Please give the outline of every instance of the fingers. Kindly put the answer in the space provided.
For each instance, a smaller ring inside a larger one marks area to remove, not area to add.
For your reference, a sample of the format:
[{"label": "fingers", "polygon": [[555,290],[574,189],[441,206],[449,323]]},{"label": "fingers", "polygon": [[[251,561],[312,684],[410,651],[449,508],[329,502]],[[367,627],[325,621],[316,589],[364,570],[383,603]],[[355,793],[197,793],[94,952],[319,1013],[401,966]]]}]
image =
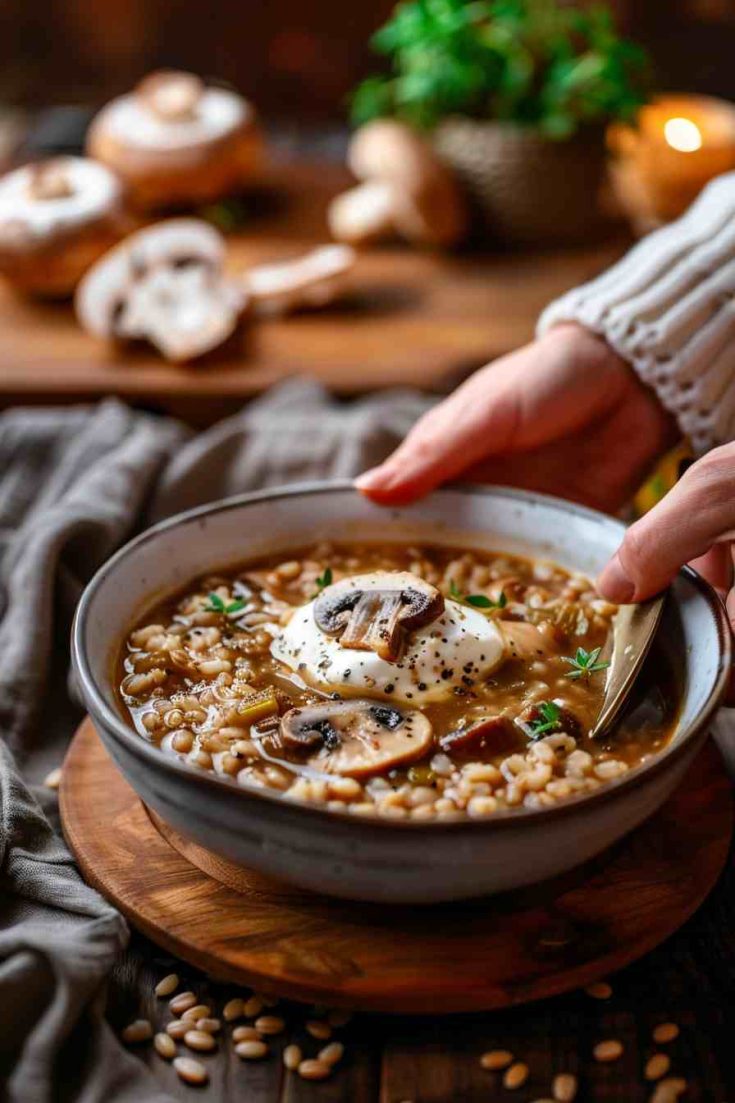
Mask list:
[{"label": "fingers", "polygon": [[714,450],[691,467],[665,498],[628,530],[618,551],[599,577],[597,584],[601,594],[610,600],[621,603],[644,600],[665,588],[684,564],[706,554],[714,545],[730,539],[735,528],[735,445],[728,445]]},{"label": "fingers", "polygon": [[500,376],[492,377],[493,367],[489,366],[474,376],[449,397],[422,417],[395,452],[384,464],[356,478],[356,487],[377,501],[396,503],[410,501],[427,493],[441,482],[450,480],[485,456],[505,449],[512,435],[517,416],[516,399],[512,391],[508,393]]},{"label": "fingers", "polygon": [[387,462],[357,478],[355,486],[377,502],[396,504],[411,501],[490,457],[538,447],[587,425],[614,402],[628,381],[629,368],[598,338],[578,327],[558,328],[542,339],[480,370],[447,399],[422,418]]}]

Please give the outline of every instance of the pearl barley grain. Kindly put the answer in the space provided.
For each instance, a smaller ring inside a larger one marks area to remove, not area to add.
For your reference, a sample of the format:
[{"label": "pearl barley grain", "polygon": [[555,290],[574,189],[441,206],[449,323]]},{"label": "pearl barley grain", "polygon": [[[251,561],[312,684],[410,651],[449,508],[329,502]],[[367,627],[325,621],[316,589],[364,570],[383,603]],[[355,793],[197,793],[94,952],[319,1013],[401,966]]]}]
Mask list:
[{"label": "pearl barley grain", "polygon": [[168,1033],[157,1033],[154,1038],[153,1043],[156,1051],[160,1057],[166,1060],[171,1060],[176,1056],[177,1048],[174,1040]]},{"label": "pearl barley grain", "polygon": [[650,1099],[650,1103],[675,1103],[679,1098],[687,1089],[687,1081],[681,1078],[667,1078],[667,1079],[659,1081],[653,1094]]},{"label": "pearl barley grain", "polygon": [[645,1079],[649,1081],[654,1081],[659,1080],[667,1074],[671,1065],[671,1061],[667,1054],[661,1053],[655,1054],[647,1061],[644,1072]]},{"label": "pearl barley grain", "polygon": [[318,1040],[328,1040],[332,1034],[332,1029],[327,1021],[321,1020],[308,1020],[305,1025],[307,1032],[313,1037]]},{"label": "pearl barley grain", "polygon": [[171,973],[164,977],[156,986],[154,990],[157,997],[162,998],[173,995],[179,983],[179,978],[177,974]]},{"label": "pearl barley grain", "polygon": [[623,1052],[623,1046],[621,1042],[617,1040],[612,1039],[610,1040],[605,1040],[594,1046],[593,1053],[595,1060],[602,1063],[611,1062],[619,1059]]},{"label": "pearl barley grain", "polygon": [[242,998],[237,997],[228,1001],[223,1008],[223,1017],[226,1022],[231,1022],[243,1016],[244,1002]]},{"label": "pearl barley grain", "polygon": [[571,1103],[576,1098],[578,1085],[577,1079],[574,1075],[567,1073],[563,1073],[555,1076],[552,1085],[553,1098],[560,1103]]},{"label": "pearl barley grain", "polygon": [[186,1046],[191,1049],[200,1052],[210,1052],[216,1048],[217,1043],[214,1037],[208,1032],[193,1029],[186,1032],[183,1040]]},{"label": "pearl barley grain", "polygon": [[186,991],[175,995],[169,1002],[169,1009],[174,1015],[181,1016],[187,1010],[197,1004],[197,998],[194,992]]},{"label": "pearl barley grain", "polygon": [[503,1070],[509,1066],[513,1060],[513,1055],[510,1051],[500,1050],[494,1050],[484,1053],[480,1058],[480,1064],[483,1069],[493,1071]]},{"label": "pearl barley grain", "polygon": [[153,1030],[150,1021],[146,1019],[139,1019],[132,1022],[123,1029],[121,1036],[123,1041],[127,1044],[138,1044],[150,1040],[153,1035]]},{"label": "pearl barley grain", "polygon": [[517,1062],[509,1067],[505,1073],[503,1079],[503,1086],[509,1090],[515,1090],[523,1086],[526,1082],[529,1076],[529,1070],[528,1066],[521,1062]]},{"label": "pearl barley grain", "polygon": [[585,989],[586,994],[595,999],[600,1000],[608,1000],[612,995],[612,988],[608,982],[600,981],[588,985]]},{"label": "pearl barley grain", "polygon": [[679,1036],[680,1030],[677,1024],[670,1022],[666,1022],[660,1024],[655,1027],[652,1033],[653,1040],[658,1044],[666,1044],[672,1042]]},{"label": "pearl barley grain", "polygon": [[235,1047],[235,1052],[237,1056],[245,1060],[256,1060],[264,1058],[268,1053],[268,1046],[264,1041],[247,1040],[238,1043]]},{"label": "pearl barley grain", "polygon": [[232,1033],[232,1037],[233,1043],[237,1043],[245,1041],[262,1041],[261,1036],[254,1026],[242,1025],[235,1028]]},{"label": "pearl barley grain", "polygon": [[194,1085],[202,1085],[207,1083],[208,1079],[208,1073],[206,1067],[200,1062],[190,1057],[182,1056],[174,1059],[173,1065],[180,1079],[186,1083]]},{"label": "pearl barley grain", "polygon": [[316,1081],[327,1079],[332,1071],[330,1066],[317,1059],[307,1059],[301,1061],[298,1067],[298,1073],[303,1079]]},{"label": "pearl barley grain", "polygon": [[318,1055],[318,1060],[330,1066],[337,1064],[342,1059],[344,1052],[344,1045],[340,1042],[334,1041],[321,1049]]},{"label": "pearl barley grain", "polygon": [[292,1044],[285,1047],[283,1054],[283,1065],[289,1070],[293,1071],[297,1070],[302,1060],[302,1051],[298,1045]]},{"label": "pearl barley grain", "polygon": [[248,1018],[258,1017],[263,1009],[264,1004],[260,997],[254,995],[247,1000],[244,1004],[243,1009],[244,1016]]},{"label": "pearl barley grain", "polygon": [[283,1032],[285,1028],[285,1023],[283,1019],[277,1016],[260,1016],[255,1021],[254,1025],[260,1034],[267,1035],[275,1035]]},{"label": "pearl barley grain", "polygon": [[182,1040],[186,1032],[191,1028],[191,1024],[178,1019],[175,1019],[168,1023],[165,1028],[166,1033],[176,1040]]}]

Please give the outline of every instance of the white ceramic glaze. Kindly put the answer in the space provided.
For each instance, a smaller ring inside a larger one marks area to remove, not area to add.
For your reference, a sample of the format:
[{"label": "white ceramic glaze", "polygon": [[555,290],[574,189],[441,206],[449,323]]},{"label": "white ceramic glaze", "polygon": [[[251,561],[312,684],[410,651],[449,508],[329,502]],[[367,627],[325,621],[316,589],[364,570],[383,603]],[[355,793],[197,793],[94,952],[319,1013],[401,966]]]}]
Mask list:
[{"label": "white ceramic glaze", "polygon": [[593,575],[619,543],[624,526],[602,515],[543,496],[495,488],[444,489],[412,507],[387,510],[370,504],[345,483],[307,485],[243,496],[184,514],[147,531],[116,554],[95,576],[80,601],[73,633],[74,663],[87,706],[113,758],[142,799],[179,832],[229,859],[311,889],[345,897],[390,902],[435,902],[499,892],[555,876],[600,852],[653,813],[681,781],[707,734],[709,721],[723,693],[730,664],[730,641],[720,603],[693,571],[683,571],[673,585],[660,629],[684,696],[673,742],[663,753],[596,792],[547,809],[506,811],[486,820],[433,823],[359,818],[289,801],[261,788],[245,788],[164,754],[126,726],[116,706],[111,675],[115,649],[142,607],[201,573],[276,551],[287,552],[322,539],[430,542],[534,554]]}]

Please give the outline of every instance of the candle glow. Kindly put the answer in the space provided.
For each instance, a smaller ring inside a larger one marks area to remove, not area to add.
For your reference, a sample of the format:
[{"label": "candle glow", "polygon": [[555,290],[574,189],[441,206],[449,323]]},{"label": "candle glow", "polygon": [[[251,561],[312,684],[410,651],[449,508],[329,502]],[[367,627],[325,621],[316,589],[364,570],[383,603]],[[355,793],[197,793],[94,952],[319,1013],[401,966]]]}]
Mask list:
[{"label": "candle glow", "polygon": [[668,144],[677,151],[687,153],[694,152],[702,148],[703,141],[700,129],[692,120],[681,117],[676,117],[667,120],[664,126],[664,135]]}]

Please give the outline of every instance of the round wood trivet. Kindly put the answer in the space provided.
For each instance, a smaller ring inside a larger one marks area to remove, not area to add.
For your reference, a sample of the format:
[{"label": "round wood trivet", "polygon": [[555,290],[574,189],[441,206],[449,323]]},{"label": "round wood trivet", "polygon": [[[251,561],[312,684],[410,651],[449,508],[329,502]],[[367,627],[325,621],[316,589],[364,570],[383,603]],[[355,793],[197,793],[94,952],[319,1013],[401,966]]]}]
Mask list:
[{"label": "round wood trivet", "polygon": [[688,775],[686,783],[655,816],[615,848],[583,869],[530,890],[495,898],[431,907],[380,906],[332,900],[247,872],[185,840],[151,816],[109,758],[88,719],[75,735],[64,765],[60,798],[64,832],[86,879],[116,905],[134,925],[162,947],[215,977],[296,999],[384,1012],[427,1013],[492,1009],[549,996],[584,985],[640,957],[672,933],[697,909],[717,880],[727,856],[733,825],[733,801],[730,785],[713,744],[707,746]]}]

